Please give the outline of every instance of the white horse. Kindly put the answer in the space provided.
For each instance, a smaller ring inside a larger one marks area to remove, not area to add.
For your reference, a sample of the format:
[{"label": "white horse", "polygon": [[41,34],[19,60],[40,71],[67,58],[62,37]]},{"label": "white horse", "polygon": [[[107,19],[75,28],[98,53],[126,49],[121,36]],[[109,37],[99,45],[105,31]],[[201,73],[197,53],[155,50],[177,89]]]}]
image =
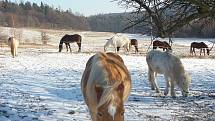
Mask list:
[{"label": "white horse", "polygon": [[15,55],[16,57],[18,52],[17,49],[19,45],[19,41],[13,37],[9,37],[8,41],[8,45],[11,49],[11,53],[14,59]]},{"label": "white horse", "polygon": [[128,53],[129,53],[130,47],[130,40],[127,36],[118,34],[114,35],[112,38],[108,39],[106,40],[108,40],[104,46],[104,50],[106,53],[107,47],[112,46],[114,47],[115,51],[116,54],[118,52],[120,47],[124,47],[125,51]]},{"label": "white horse", "polygon": [[167,95],[169,92],[169,87],[171,87],[171,96],[175,97],[174,84],[176,84],[180,88],[183,96],[188,96],[189,90],[189,85],[191,81],[190,78],[190,76],[185,72],[184,67],[181,62],[179,58],[168,52],[162,52],[154,50],[151,51],[147,53],[146,59],[148,66],[148,71],[149,81],[151,85],[152,90],[156,90],[157,93],[160,93],[160,90],[157,84],[156,85],[155,77],[157,73],[161,74],[165,74],[164,75],[166,82],[166,88],[164,92],[164,95]]}]

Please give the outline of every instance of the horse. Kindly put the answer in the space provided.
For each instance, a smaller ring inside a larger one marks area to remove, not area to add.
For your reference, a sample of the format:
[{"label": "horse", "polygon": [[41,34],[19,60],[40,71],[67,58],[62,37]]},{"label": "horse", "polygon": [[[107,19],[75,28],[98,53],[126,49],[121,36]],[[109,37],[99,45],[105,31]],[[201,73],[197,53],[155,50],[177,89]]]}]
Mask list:
[{"label": "horse", "polygon": [[182,63],[179,58],[168,52],[164,52],[153,50],[149,52],[148,51],[146,58],[146,59],[148,66],[148,78],[151,85],[151,89],[154,90],[156,89],[156,93],[160,93],[160,90],[155,80],[155,77],[157,73],[160,74],[164,74],[165,79],[166,83],[166,87],[164,93],[164,95],[167,95],[169,92],[169,87],[171,87],[171,96],[174,97],[176,96],[174,89],[174,84],[175,84],[179,87],[181,91],[183,96],[188,96],[189,92],[189,85],[191,81],[190,76],[185,72],[184,67]]},{"label": "horse", "polygon": [[123,35],[121,35],[117,34],[112,37],[113,38],[107,39],[108,40],[104,46],[104,52],[106,52],[107,48],[107,47],[112,46],[113,46],[115,50],[115,54],[116,53],[119,51],[120,47],[124,47],[125,51],[128,53],[129,53],[130,47],[130,40],[127,36]]},{"label": "horse", "polygon": [[171,46],[165,41],[162,41],[156,40],[154,41],[153,42],[153,49],[156,49],[158,47],[159,48],[163,48],[163,51],[168,50],[172,50]]},{"label": "horse", "polygon": [[138,53],[138,41],[135,39],[131,39],[130,42],[131,47],[133,45],[135,48],[135,53]]},{"label": "horse", "polygon": [[88,61],[81,80],[81,88],[84,99],[88,107],[93,121],[124,121],[124,103],[127,99],[130,93],[131,89],[131,78],[129,73],[128,70],[124,64],[123,59],[118,55],[114,53],[109,53],[99,52],[91,57]]},{"label": "horse", "polygon": [[8,45],[11,49],[11,53],[14,59],[15,55],[16,57],[18,52],[17,50],[19,45],[19,41],[15,38],[13,37],[9,37],[8,40]]},{"label": "horse", "polygon": [[205,49],[207,51],[207,55],[209,55],[211,50],[213,49],[211,48],[210,50],[208,47],[204,42],[192,42],[190,46],[190,54],[194,55],[193,54],[194,52],[196,56],[195,49],[195,48],[200,49],[200,57],[203,49],[204,57],[205,55]]},{"label": "horse", "polygon": [[63,48],[63,43],[65,43],[67,50],[68,52],[68,46],[70,50],[71,53],[72,51],[70,45],[70,43],[76,42],[78,46],[79,47],[78,52],[81,52],[81,45],[82,37],[78,34],[71,35],[65,34],[67,35],[64,35],[60,41],[59,46],[59,52],[61,52]]}]

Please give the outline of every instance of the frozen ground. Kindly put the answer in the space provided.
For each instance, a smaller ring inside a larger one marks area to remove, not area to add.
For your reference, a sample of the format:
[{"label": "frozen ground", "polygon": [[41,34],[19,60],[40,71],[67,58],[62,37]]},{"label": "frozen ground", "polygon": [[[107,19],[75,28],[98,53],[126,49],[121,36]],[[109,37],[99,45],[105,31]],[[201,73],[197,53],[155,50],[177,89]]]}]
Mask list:
[{"label": "frozen ground", "polygon": [[[80,81],[86,62],[94,53],[65,53],[67,52],[58,53],[56,48],[54,49],[22,48],[19,49],[19,56],[16,58],[12,58],[7,47],[1,48],[0,59],[0,121],[86,121],[90,120],[89,112],[85,103],[84,103],[80,88]],[[127,121],[146,121],[151,120],[166,121],[171,120],[175,121],[180,120],[193,121],[200,120],[215,121],[215,63],[214,59],[190,59],[186,58],[182,59],[185,69],[191,74],[192,82],[190,86],[190,96],[186,98],[181,97],[181,92],[177,89],[177,98],[165,97],[156,95],[155,92],[150,89],[147,79],[147,65],[144,56],[126,55],[121,55],[132,77],[132,91],[128,100],[125,104],[125,115]],[[161,89],[164,90],[165,86],[163,75],[158,75],[157,80]]]},{"label": "frozen ground", "polygon": [[[0,117],[0,121],[86,121],[90,120],[89,112],[84,102],[80,89],[80,81],[86,62],[95,52],[102,51],[107,38],[113,37],[113,33],[103,32],[83,32],[59,30],[23,29],[25,28],[19,28],[17,33],[22,33],[21,42],[30,43],[35,43],[28,45],[20,45],[19,51],[19,55],[16,59],[11,57],[9,48],[4,44],[0,43]],[[146,121],[150,120],[167,121],[171,120],[175,121],[180,120],[184,121],[203,120],[211,121],[215,120],[215,60],[215,48],[211,52],[212,55],[203,57],[194,57],[189,55],[189,46],[192,41],[202,41],[206,42],[215,40],[215,39],[208,39],[208,40],[196,38],[185,39],[175,38],[173,45],[173,53],[181,57],[185,57],[182,60],[186,70],[191,74],[192,80],[190,87],[191,92],[189,98],[182,98],[179,90],[177,88],[177,93],[178,97],[174,99],[169,96],[158,96],[155,92],[150,89],[147,79],[147,67],[145,57],[150,42],[150,38],[146,36],[140,35],[129,34],[128,37],[138,39],[140,54],[136,55],[132,53],[131,55],[124,55],[122,49],[120,52],[130,72],[132,79],[132,91],[128,100],[125,104],[126,109],[125,114],[127,121]],[[63,53],[58,53],[58,44],[61,37],[65,34],[73,34],[76,33],[81,34],[83,38],[82,49],[83,53],[76,53],[77,49],[77,45],[75,43],[71,44],[74,54],[66,53],[64,48]],[[49,46],[33,45],[41,43],[41,32],[46,31],[49,38],[50,38],[48,42]],[[157,80],[161,89],[164,90],[165,86],[163,75],[158,75]],[[9,28],[1,27],[0,35],[10,35],[12,30]],[[107,50],[111,51],[112,47]],[[197,56],[199,52],[197,49]]]}]

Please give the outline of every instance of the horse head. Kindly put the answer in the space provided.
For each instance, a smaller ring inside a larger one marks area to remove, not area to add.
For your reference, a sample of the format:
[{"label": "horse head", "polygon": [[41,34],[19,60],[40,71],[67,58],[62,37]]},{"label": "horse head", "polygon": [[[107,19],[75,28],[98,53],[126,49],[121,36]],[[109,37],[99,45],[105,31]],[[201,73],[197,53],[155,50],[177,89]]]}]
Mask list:
[{"label": "horse head", "polygon": [[104,52],[108,51],[107,50],[107,47],[110,46],[111,42],[111,40],[113,37],[105,40],[107,40],[107,41],[105,45],[104,46]]},{"label": "horse head", "polygon": [[[96,121],[124,121],[124,109],[123,98],[124,86],[122,82],[120,85],[119,85],[115,88],[110,91],[112,91],[110,95],[109,95],[107,99],[106,98],[102,99],[101,97],[101,94],[105,94],[102,96],[107,96],[105,90],[99,87],[96,87],[97,97],[100,102],[97,108]],[[100,97],[101,99],[99,99]]]},{"label": "horse head", "polygon": [[187,97],[189,93],[189,84],[191,83],[191,79],[189,75],[185,72],[183,76],[182,74],[182,78],[181,83],[179,86],[181,87],[181,91],[183,96]]}]

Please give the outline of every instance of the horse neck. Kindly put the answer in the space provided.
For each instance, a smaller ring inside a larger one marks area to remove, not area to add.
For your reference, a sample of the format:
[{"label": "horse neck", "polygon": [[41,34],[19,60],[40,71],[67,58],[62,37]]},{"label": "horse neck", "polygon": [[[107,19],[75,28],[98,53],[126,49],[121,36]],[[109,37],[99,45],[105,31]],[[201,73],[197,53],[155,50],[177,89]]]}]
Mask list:
[{"label": "horse neck", "polygon": [[62,38],[59,44],[60,45],[64,44],[63,43]]},{"label": "horse neck", "polygon": [[104,46],[105,47],[106,47],[110,46],[112,42],[111,41],[113,40],[108,40]]}]

